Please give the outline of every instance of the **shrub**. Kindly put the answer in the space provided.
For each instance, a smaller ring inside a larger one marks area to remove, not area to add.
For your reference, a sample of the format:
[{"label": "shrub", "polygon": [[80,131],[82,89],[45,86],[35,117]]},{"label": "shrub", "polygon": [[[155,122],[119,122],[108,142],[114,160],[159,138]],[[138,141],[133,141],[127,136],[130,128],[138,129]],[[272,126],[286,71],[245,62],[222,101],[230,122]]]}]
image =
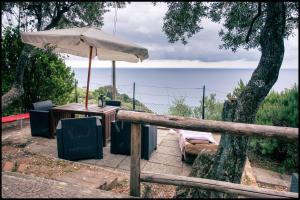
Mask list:
[{"label": "shrub", "polygon": [[[63,104],[70,101],[70,94],[74,88],[74,74],[71,70],[71,68],[66,66],[62,57],[55,53],[54,54],[50,48],[44,50],[36,48],[31,53],[28,58],[28,64],[24,70],[23,84],[24,92],[20,99],[11,104],[3,113],[3,115],[10,115],[16,113],[25,112],[29,110],[33,102],[35,102],[50,99],[56,104]],[[2,69],[3,73],[2,80],[2,95],[7,92],[8,92],[12,85],[14,80],[17,63],[24,45],[21,40],[19,27],[8,27],[3,34],[3,40],[1,44],[2,56]]]},{"label": "shrub", "polygon": [[[286,89],[283,92],[279,93],[272,91],[265,99],[259,109],[256,116],[256,123],[259,124],[290,127],[298,127],[298,86],[294,85],[291,89]],[[276,160],[280,161],[281,165],[282,171],[291,171],[298,168],[298,145],[297,141],[288,141],[278,140],[274,138],[271,139],[253,138],[250,143],[252,150],[259,154],[271,157]]]}]

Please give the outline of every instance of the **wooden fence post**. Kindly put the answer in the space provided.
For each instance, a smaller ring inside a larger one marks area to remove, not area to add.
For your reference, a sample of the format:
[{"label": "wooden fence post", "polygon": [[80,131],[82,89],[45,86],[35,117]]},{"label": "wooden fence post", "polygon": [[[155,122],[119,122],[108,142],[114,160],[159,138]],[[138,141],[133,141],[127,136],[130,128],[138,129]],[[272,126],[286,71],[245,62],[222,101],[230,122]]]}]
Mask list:
[{"label": "wooden fence post", "polygon": [[132,122],[131,131],[131,155],[130,174],[130,194],[131,196],[140,197],[140,166],[141,146],[141,124],[133,123]]}]

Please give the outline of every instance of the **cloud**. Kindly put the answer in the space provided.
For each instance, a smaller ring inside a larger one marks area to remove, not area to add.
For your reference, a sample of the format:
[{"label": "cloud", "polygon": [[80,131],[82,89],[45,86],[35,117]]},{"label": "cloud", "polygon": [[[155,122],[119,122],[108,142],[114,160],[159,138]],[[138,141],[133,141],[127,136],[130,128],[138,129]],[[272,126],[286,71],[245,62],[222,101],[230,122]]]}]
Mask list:
[{"label": "cloud", "polygon": [[[179,60],[169,59],[171,60],[163,59],[158,60],[146,60],[142,62],[136,63],[132,63],[120,61],[116,61],[116,67],[119,68],[236,68],[234,69],[241,68],[256,68],[258,61],[235,60],[231,61],[206,62],[201,61],[197,60]],[[88,58],[83,58],[71,56],[65,60],[66,65],[75,68],[87,68],[88,64]],[[91,68],[112,68],[112,61],[101,61],[97,59],[93,59]]]},{"label": "cloud", "polygon": [[[163,19],[167,10],[167,5],[164,3],[159,3],[155,6],[149,2],[133,2],[126,6],[126,8],[118,9],[117,13],[116,36],[135,43],[148,49],[149,53],[149,59],[143,63],[131,64],[121,64],[125,62],[119,62],[121,67],[131,67],[129,66],[143,67],[147,66],[152,67],[155,65],[159,67],[165,66],[169,67],[173,65],[179,67],[178,63],[183,66],[203,67],[208,66],[229,67],[230,63],[234,67],[244,67],[255,68],[259,62],[260,56],[260,52],[256,49],[247,50],[241,49],[234,53],[230,50],[218,49],[222,42],[218,34],[222,24],[214,23],[207,19],[203,19],[201,23],[204,29],[187,40],[189,44],[185,45],[179,42],[173,43],[169,43],[166,34],[162,31]],[[298,34],[296,31],[296,36],[285,41],[285,55],[282,68],[294,68],[298,67],[298,53],[299,49],[298,42]],[[115,8],[113,8],[104,15],[104,25],[102,30],[108,33],[113,33]],[[110,67],[112,63],[108,62],[104,65]],[[196,64],[191,64],[195,62]]]}]

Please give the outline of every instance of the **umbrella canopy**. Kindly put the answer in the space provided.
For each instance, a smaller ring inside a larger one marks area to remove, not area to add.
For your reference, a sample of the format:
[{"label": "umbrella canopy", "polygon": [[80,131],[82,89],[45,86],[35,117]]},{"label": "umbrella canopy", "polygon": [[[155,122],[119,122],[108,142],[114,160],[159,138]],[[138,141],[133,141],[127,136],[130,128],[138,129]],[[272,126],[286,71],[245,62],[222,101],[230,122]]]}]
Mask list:
[{"label": "umbrella canopy", "polygon": [[136,62],[141,61],[148,58],[148,50],[135,44],[126,41],[122,39],[106,33],[97,28],[76,28],[62,29],[43,31],[33,32],[29,32],[21,33],[21,38],[23,42],[40,48],[44,48],[47,45],[54,47],[54,51],[62,53],[65,53],[83,57],[89,57],[89,67],[87,88],[86,101],[86,109],[87,107],[87,97],[88,93],[90,72],[91,62],[91,57],[97,56],[101,60],[110,60],[119,61]]}]

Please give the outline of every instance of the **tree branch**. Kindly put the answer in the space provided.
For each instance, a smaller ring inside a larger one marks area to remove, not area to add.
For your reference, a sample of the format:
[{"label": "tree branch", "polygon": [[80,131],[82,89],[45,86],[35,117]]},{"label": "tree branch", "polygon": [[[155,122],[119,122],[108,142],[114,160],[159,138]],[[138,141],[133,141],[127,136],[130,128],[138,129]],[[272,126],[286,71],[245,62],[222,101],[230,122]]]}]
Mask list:
[{"label": "tree branch", "polygon": [[44,30],[48,30],[56,26],[60,20],[63,16],[63,14],[69,11],[71,7],[75,5],[76,3],[77,2],[73,2],[68,6],[63,6],[61,10],[58,10],[56,17],[53,18],[50,23]]},{"label": "tree branch", "polygon": [[253,25],[254,23],[261,14],[261,2],[258,2],[258,12],[254,17],[252,20],[251,24],[249,29],[245,40],[247,44],[249,41],[249,39],[252,32]]}]

